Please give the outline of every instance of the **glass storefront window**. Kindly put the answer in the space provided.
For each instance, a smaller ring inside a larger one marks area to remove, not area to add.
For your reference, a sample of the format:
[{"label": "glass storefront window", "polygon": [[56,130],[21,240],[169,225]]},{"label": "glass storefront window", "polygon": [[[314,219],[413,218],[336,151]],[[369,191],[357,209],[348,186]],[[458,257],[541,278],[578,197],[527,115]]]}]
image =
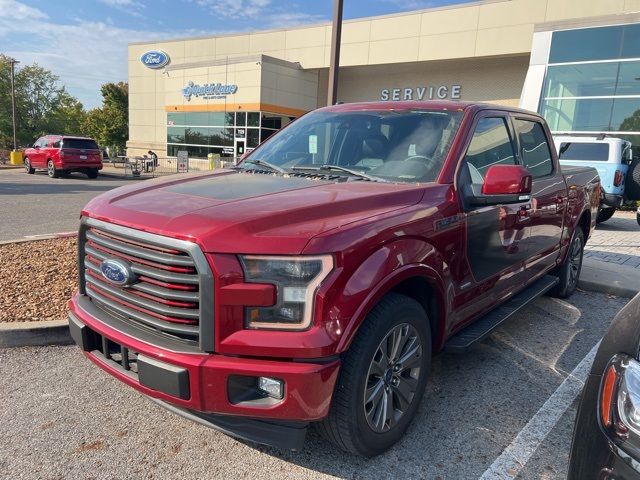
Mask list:
[{"label": "glass storefront window", "polygon": [[209,145],[227,146],[233,146],[233,128],[210,128],[211,135]]},{"label": "glass storefront window", "polygon": [[549,63],[558,63],[603,60],[609,60],[625,58],[635,58],[640,57],[640,24],[614,26],[578,29],[553,32]]},{"label": "glass storefront window", "polygon": [[545,97],[567,97],[590,96],[609,96],[615,94],[616,81],[618,73],[618,62],[613,63],[602,63],[569,65],[549,66],[547,72],[545,91]]},{"label": "glass storefront window", "polygon": [[185,143],[185,129],[182,127],[167,127],[167,143]]},{"label": "glass storefront window", "polygon": [[640,58],[640,24],[624,25],[623,32],[623,41],[621,54],[621,58]]},{"label": "glass storefront window", "polygon": [[[635,62],[620,62],[616,88],[616,95],[640,95],[640,61]],[[640,36],[638,40],[640,44]]]},{"label": "glass storefront window", "polygon": [[552,36],[552,41],[549,60],[549,63],[557,63],[583,61],[613,59],[619,58],[622,39],[622,28],[618,26],[610,27],[588,28],[554,32]]},{"label": "glass storefront window", "polygon": [[262,114],[262,128],[279,129],[282,127],[282,117],[278,115],[272,114]]},{"label": "glass storefront window", "polygon": [[551,131],[608,131],[613,104],[613,99],[557,99],[555,100],[547,100],[543,102],[542,114],[549,124]]},{"label": "glass storefront window", "polygon": [[246,112],[236,112],[236,126],[242,127],[246,126],[246,119],[247,115]]},{"label": "glass storefront window", "polygon": [[209,128],[204,128],[190,127],[185,129],[185,143],[189,144],[204,145],[209,145]]},{"label": "glass storefront window", "polygon": [[259,129],[255,128],[248,128],[247,131],[247,147],[252,148],[253,148],[257,147],[260,142],[259,139],[259,133],[260,133]]},{"label": "glass storefront window", "polygon": [[209,116],[209,112],[186,112],[185,115],[185,121],[184,125],[189,126],[210,126]]},{"label": "glass storefront window", "polygon": [[168,126],[179,125],[185,125],[185,114],[182,112],[169,112],[171,113],[167,113],[167,124]]},{"label": "glass storefront window", "polygon": [[248,113],[247,122],[247,126],[252,127],[259,127],[260,121],[260,113],[258,112],[250,112]]},{"label": "glass storefront window", "polygon": [[614,100],[610,129],[611,131],[640,131],[640,98],[618,98]]},{"label": "glass storefront window", "polygon": [[274,130],[262,128],[260,131],[261,131],[261,138],[260,143],[264,142],[264,141],[277,132],[277,130]]}]

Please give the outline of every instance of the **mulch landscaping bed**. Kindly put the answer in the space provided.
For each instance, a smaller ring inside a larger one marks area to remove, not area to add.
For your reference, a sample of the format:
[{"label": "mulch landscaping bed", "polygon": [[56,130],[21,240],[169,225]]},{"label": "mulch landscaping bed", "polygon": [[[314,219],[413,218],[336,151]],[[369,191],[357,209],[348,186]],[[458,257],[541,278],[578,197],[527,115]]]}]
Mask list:
[{"label": "mulch landscaping bed", "polygon": [[66,302],[77,287],[76,238],[61,238],[0,245],[0,317],[0,322],[40,321],[65,319],[67,315]]}]

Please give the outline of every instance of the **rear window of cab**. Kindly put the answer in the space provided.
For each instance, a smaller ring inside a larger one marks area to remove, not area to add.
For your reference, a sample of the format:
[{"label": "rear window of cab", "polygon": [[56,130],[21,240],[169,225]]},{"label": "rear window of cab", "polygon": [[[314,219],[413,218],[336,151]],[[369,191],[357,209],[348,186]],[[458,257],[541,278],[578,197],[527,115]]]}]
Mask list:
[{"label": "rear window of cab", "polygon": [[564,142],[560,144],[559,153],[559,160],[592,161],[608,161],[609,155],[609,144],[607,143],[570,142]]}]

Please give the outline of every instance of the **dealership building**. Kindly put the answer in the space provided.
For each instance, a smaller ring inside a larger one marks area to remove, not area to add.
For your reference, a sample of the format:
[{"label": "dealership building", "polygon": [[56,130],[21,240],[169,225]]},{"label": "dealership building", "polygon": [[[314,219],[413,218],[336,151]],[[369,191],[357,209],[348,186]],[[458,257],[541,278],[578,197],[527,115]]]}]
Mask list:
[{"label": "dealership building", "polygon": [[[486,102],[518,106],[543,113],[554,133],[605,133],[630,139],[636,145],[640,145],[640,0],[486,0],[447,7],[345,21],[342,34],[338,96],[339,102],[447,99]],[[129,44],[129,128],[128,155],[139,155],[153,149],[160,156],[176,156],[177,152],[187,150],[190,156],[204,158],[209,152],[231,157],[241,155],[305,112],[326,105],[331,41],[331,23],[219,36],[175,39]]]}]

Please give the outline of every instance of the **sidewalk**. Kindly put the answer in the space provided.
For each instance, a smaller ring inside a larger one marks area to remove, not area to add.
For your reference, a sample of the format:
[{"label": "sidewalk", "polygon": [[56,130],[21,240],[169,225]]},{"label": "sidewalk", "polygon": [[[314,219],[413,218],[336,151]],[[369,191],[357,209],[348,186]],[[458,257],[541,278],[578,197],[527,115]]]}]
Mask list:
[{"label": "sidewalk", "polygon": [[640,272],[640,227],[637,222],[635,212],[618,212],[608,221],[597,225],[596,229],[587,243],[584,256],[585,260],[589,259],[616,265],[621,265],[635,269]]}]

